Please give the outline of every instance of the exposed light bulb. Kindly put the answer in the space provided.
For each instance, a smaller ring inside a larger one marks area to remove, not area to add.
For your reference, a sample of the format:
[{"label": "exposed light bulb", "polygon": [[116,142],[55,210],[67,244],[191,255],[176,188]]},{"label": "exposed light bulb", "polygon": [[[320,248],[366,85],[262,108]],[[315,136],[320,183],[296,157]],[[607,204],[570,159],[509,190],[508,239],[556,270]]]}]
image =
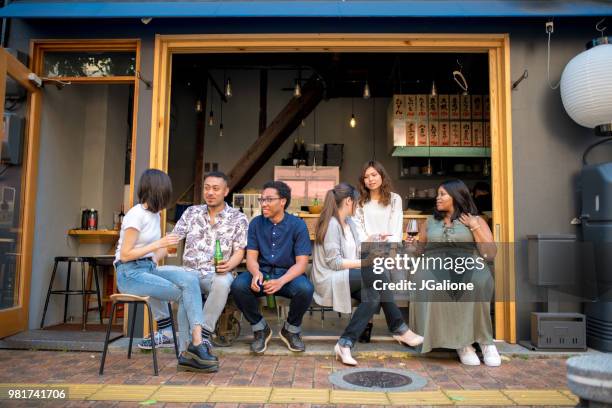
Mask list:
[{"label": "exposed light bulb", "polygon": [[213,126],[214,124],[214,114],[213,110],[210,110],[208,120],[208,124],[209,126]]},{"label": "exposed light bulb", "polygon": [[355,116],[356,115],[352,114],[350,119],[349,124],[351,128],[355,128],[357,123],[356,120]]},{"label": "exposed light bulb", "polygon": [[223,132],[224,128],[223,123],[221,123],[219,129],[219,137],[223,137]]},{"label": "exposed light bulb", "polygon": [[196,100],[195,111],[199,113],[202,112],[203,108],[202,107],[202,103],[200,99]]},{"label": "exposed light bulb", "polygon": [[432,83],[431,94],[429,94],[433,97],[437,96],[437,91],[435,83],[435,81],[432,81]]},{"label": "exposed light bulb", "polygon": [[301,87],[298,81],[297,80],[295,85],[294,92],[294,97],[298,98],[302,96]]},{"label": "exposed light bulb", "polygon": [[301,120],[301,126],[304,127],[305,127],[305,121],[303,120]]},{"label": "exposed light bulb", "polygon": [[225,85],[225,96],[229,98],[232,97],[232,89],[231,82],[230,78],[228,78]]},{"label": "exposed light bulb", "polygon": [[371,97],[370,88],[368,82],[366,81],[363,92],[363,99],[368,99]]}]

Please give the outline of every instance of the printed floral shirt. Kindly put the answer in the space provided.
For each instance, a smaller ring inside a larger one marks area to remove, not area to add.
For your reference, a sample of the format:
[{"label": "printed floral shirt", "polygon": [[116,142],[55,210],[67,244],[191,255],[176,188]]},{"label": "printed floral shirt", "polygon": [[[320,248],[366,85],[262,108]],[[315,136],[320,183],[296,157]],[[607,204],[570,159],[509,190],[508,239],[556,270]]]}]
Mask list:
[{"label": "printed floral shirt", "polygon": [[236,250],[247,248],[247,240],[248,221],[246,215],[226,204],[224,209],[216,215],[214,225],[211,221],[207,205],[195,205],[187,208],[175,226],[173,233],[178,235],[181,239],[185,237],[185,246],[183,254],[183,266],[199,271],[203,277],[214,272],[214,260],[215,240],[219,238],[224,259],[228,260]]}]

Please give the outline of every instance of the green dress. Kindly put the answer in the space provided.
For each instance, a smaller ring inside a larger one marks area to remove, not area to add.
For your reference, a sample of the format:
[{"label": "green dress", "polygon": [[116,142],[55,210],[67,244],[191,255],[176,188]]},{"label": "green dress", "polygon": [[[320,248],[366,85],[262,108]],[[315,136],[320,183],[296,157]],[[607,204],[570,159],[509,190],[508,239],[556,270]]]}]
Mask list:
[{"label": "green dress", "polygon": [[[466,298],[459,299],[450,291],[441,296],[446,296],[445,301],[426,301],[428,295],[413,299],[410,304],[409,317],[410,328],[425,338],[420,352],[426,353],[435,348],[457,349],[477,342],[481,344],[493,344],[492,325],[490,311],[490,301],[466,301]],[[469,248],[464,250],[472,256],[477,256],[472,232],[457,219],[450,227],[446,227],[443,220],[436,220],[431,216],[427,222],[427,243],[425,251],[426,256],[431,251],[439,251],[441,246],[448,249],[453,247],[462,252],[461,246]],[[488,265],[482,269],[473,269],[469,274],[459,275],[453,272],[444,271],[451,280],[461,279],[474,283],[475,300],[488,299],[487,294],[492,294],[494,286],[491,272]],[[440,281],[444,277],[440,270],[424,269],[417,270],[419,281],[423,279]],[[436,299],[441,300],[438,293]]]}]

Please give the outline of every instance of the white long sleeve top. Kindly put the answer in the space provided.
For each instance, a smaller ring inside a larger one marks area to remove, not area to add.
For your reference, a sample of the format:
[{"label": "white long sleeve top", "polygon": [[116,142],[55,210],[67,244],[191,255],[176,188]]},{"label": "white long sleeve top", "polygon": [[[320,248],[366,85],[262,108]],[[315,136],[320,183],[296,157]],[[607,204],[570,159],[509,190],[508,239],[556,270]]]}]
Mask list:
[{"label": "white long sleeve top", "polygon": [[355,220],[362,240],[374,234],[391,234],[387,241],[390,242],[401,242],[403,237],[403,213],[402,200],[400,195],[392,192],[390,204],[386,206],[381,205],[377,200],[371,200],[356,209]]}]

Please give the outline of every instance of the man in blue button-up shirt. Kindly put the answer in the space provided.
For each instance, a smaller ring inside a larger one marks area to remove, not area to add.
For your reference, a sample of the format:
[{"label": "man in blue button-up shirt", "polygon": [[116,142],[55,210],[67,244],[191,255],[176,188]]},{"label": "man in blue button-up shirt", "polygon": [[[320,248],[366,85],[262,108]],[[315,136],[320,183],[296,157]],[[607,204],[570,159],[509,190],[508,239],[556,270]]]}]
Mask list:
[{"label": "man in blue button-up shirt", "polygon": [[272,335],[272,331],[259,311],[257,298],[273,294],[291,299],[288,317],[279,335],[291,351],[304,351],[305,347],[300,335],[302,319],[312,300],[314,289],[312,284],[304,274],[311,251],[309,233],[303,220],[285,212],[291,201],[291,190],[284,182],[276,181],[264,184],[260,202],[263,214],[254,218],[249,225],[247,249],[247,268],[250,273],[242,273],[233,282],[231,292],[237,305],[252,326],[255,341],[251,344],[251,351],[263,354]]}]

